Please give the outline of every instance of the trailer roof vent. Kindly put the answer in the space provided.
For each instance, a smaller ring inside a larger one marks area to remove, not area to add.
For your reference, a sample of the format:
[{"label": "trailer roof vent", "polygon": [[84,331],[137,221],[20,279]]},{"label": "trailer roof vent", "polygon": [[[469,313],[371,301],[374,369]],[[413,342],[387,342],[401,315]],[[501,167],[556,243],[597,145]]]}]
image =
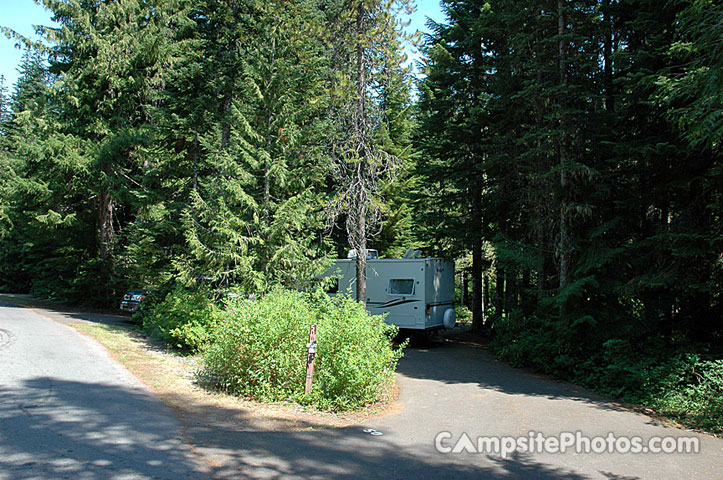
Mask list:
[{"label": "trailer roof vent", "polygon": [[421,250],[416,250],[411,248],[406,250],[405,254],[403,256],[404,259],[413,259],[420,258],[422,254]]}]

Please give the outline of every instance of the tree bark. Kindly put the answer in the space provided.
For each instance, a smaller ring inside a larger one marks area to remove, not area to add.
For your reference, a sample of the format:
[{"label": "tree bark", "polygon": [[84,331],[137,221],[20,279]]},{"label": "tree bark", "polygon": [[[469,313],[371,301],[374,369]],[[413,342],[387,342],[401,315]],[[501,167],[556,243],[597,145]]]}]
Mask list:
[{"label": "tree bark", "polygon": [[490,294],[490,287],[489,289],[490,280],[487,275],[483,273],[483,295],[484,297],[483,308],[486,314],[489,307],[492,306]]},{"label": "tree bark", "polygon": [[[112,245],[114,238],[113,218],[114,210],[114,201],[107,185],[103,185],[100,196],[99,195],[98,212],[98,224],[99,250],[100,258],[105,260],[110,258]],[[106,179],[112,178],[113,173],[112,165],[108,162],[101,162],[100,169]]]},{"label": "tree bark", "polygon": [[482,306],[482,264],[483,260],[482,255],[482,249],[481,242],[477,241],[473,247],[472,277],[473,297],[472,299],[473,303],[472,313],[473,325],[473,330],[478,333],[481,332],[484,320]]},{"label": "tree bark", "polygon": [[356,79],[357,87],[356,103],[357,117],[355,123],[356,134],[360,147],[357,168],[358,181],[362,189],[357,196],[355,204],[352,208],[356,209],[355,215],[356,223],[352,228],[356,230],[352,236],[356,240],[352,246],[357,250],[356,271],[357,284],[356,289],[358,301],[366,306],[366,251],[367,247],[366,214],[367,199],[363,190],[366,183],[364,178],[366,169],[364,164],[367,160],[365,146],[366,139],[365,122],[366,107],[365,103],[366,91],[366,82],[363,39],[365,10],[363,2],[359,2],[357,8],[356,31]]},{"label": "tree bark", "polygon": [[480,277],[481,287],[482,290],[481,295],[481,306],[483,321],[486,317],[486,306],[488,289],[485,275],[483,271]]},{"label": "tree bark", "polygon": [[498,264],[496,275],[496,318],[502,318],[504,311],[504,271]]},{"label": "tree bark", "polygon": [[466,307],[469,306],[469,277],[466,269],[463,269],[461,273],[461,304]]},{"label": "tree bark", "polygon": [[[566,131],[567,125],[565,119],[565,92],[561,92],[560,101],[560,124],[561,130],[559,142],[560,183],[562,194],[559,213],[559,244],[558,248],[559,264],[559,287],[561,294],[569,284],[569,265],[570,261],[569,254],[570,240],[569,236],[567,195],[568,185],[567,165],[569,157]],[[559,63],[559,82],[562,87],[566,86],[568,82],[566,64],[567,60],[566,55],[567,46],[564,39],[560,38],[558,43]],[[564,9],[564,0],[558,0],[558,35],[562,36],[566,33]],[[566,310],[566,300],[561,300],[560,305],[560,318],[564,317]]]},{"label": "tree bark", "polygon": [[366,266],[367,262],[366,255],[367,244],[366,233],[366,220],[365,216],[362,212],[359,217],[357,227],[359,235],[359,240],[357,249],[356,270],[356,277],[357,283],[356,288],[357,296],[357,300],[366,306]]},{"label": "tree bark", "polygon": [[198,187],[198,166],[199,148],[199,144],[198,133],[195,133],[194,136],[193,150],[192,154],[193,164],[193,172],[192,176],[193,190],[196,191]]},{"label": "tree bark", "polygon": [[[538,305],[540,304],[544,296],[545,282],[545,254],[541,253],[542,257],[539,268],[536,273],[536,278],[537,300]],[[541,249],[544,244],[544,239],[541,234],[538,237],[538,245]],[[542,227],[539,228],[542,229]]]},{"label": "tree bark", "polygon": [[604,79],[605,101],[605,110],[611,114],[614,110],[613,80],[612,61],[612,54],[613,32],[610,10],[611,0],[606,0],[603,10],[603,23],[604,33],[603,50],[604,70],[603,75]]},{"label": "tree bark", "polygon": [[[364,29],[364,20],[365,10],[363,2],[359,2],[357,9],[357,20],[356,24],[357,32],[356,46],[357,60],[357,132],[362,142],[366,141],[365,123],[366,97],[366,77],[364,57],[364,48],[362,40]],[[361,152],[363,158],[364,152]]]},{"label": "tree bark", "polygon": [[[270,72],[269,87],[266,94],[267,108],[266,128],[267,132],[266,145],[266,151],[267,155],[264,161],[264,182],[263,191],[264,213],[266,222],[269,223],[270,185],[270,160],[272,157],[272,147],[273,141],[271,132],[273,121],[273,105],[275,98],[274,91],[272,87],[273,81],[273,72]],[[271,64],[273,65],[275,58],[276,37],[273,37],[271,47]]]}]

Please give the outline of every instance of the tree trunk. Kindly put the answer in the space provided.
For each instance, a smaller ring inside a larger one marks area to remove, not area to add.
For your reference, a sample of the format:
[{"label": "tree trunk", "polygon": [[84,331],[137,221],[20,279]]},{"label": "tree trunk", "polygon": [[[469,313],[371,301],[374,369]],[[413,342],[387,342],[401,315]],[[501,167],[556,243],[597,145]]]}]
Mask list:
[{"label": "tree trunk", "polygon": [[367,261],[366,256],[367,243],[366,236],[366,222],[365,215],[361,214],[359,218],[357,227],[359,235],[359,241],[356,247],[357,252],[356,265],[356,279],[357,283],[356,288],[357,296],[357,300],[366,306],[366,265]]},{"label": "tree trunk", "polygon": [[487,275],[483,273],[482,277],[483,283],[483,315],[487,315],[488,308],[492,306],[489,286],[490,280]]},{"label": "tree trunk", "polygon": [[198,166],[199,148],[199,144],[198,133],[195,133],[194,136],[193,150],[192,154],[193,164],[193,190],[196,191],[198,187]]},{"label": "tree trunk", "polygon": [[359,2],[357,9],[357,23],[356,21],[357,35],[356,49],[357,57],[357,129],[357,133],[363,142],[366,141],[364,128],[365,124],[365,113],[366,81],[364,55],[364,47],[362,42],[362,38],[364,30],[364,20],[365,10],[363,2]]},{"label": "tree trunk", "polygon": [[[100,258],[104,260],[109,259],[111,254],[111,248],[114,237],[113,221],[114,201],[111,194],[107,189],[107,187],[103,187],[103,191],[99,198],[99,222],[98,226],[99,238],[99,250]],[[110,164],[105,162],[101,164],[101,170],[106,178],[110,177],[112,173]]]},{"label": "tree trunk", "polygon": [[483,260],[482,255],[482,249],[481,242],[477,241],[473,247],[472,277],[473,295],[473,306],[472,310],[473,328],[474,332],[481,332],[484,320],[482,306],[482,264]]},{"label": "tree trunk", "polygon": [[505,282],[504,301],[504,309],[506,316],[514,309],[515,305],[514,301],[515,297],[516,283],[516,271],[512,269],[512,273],[506,268],[504,278]]},{"label": "tree trunk", "polygon": [[[483,247],[482,240],[479,235],[475,235],[472,247],[472,287],[473,289],[472,308],[473,330],[481,334],[484,322],[483,307],[483,292],[482,277],[484,269]],[[473,195],[472,202],[472,216],[475,227],[480,228],[482,216],[482,206],[481,189],[476,189]]]},{"label": "tree trunk", "polygon": [[100,258],[107,259],[110,257],[111,246],[114,236],[114,232],[112,223],[113,217],[114,203],[110,193],[106,192],[100,195],[99,215]]},{"label": "tree trunk", "polygon": [[504,311],[504,271],[498,264],[496,275],[496,317],[500,319],[503,315]]},{"label": "tree trunk", "polygon": [[[536,238],[537,244],[541,257],[540,265],[537,271],[536,284],[537,282],[537,307],[540,306],[543,299],[546,279],[547,248],[550,246],[545,243],[549,233],[546,228],[547,221],[545,208],[546,198],[544,194],[538,194],[537,203],[537,213]],[[537,164],[537,172],[538,176],[537,185],[539,192],[545,192],[550,190],[551,185],[545,174],[549,167],[548,161],[539,161]],[[538,95],[535,99],[535,117],[538,128],[544,128],[545,122],[545,105],[550,102],[548,98]],[[535,32],[535,45],[540,46],[544,44],[542,31],[538,28]],[[543,73],[542,69],[539,65],[536,72],[537,85],[543,85]],[[542,139],[537,139],[537,147],[540,152],[544,151],[544,148]],[[542,56],[541,50],[537,50],[536,54]],[[544,15],[544,9],[537,14]]]},{"label": "tree trunk", "polygon": [[[570,261],[569,254],[570,243],[568,224],[568,211],[567,201],[568,179],[566,168],[569,159],[566,130],[565,111],[560,112],[560,125],[561,129],[559,145],[560,183],[562,194],[559,213],[559,232],[560,236],[558,249],[559,263],[559,287],[561,294],[569,284],[569,265]],[[567,85],[566,50],[566,43],[562,37],[558,41],[559,63],[559,82],[561,86]],[[563,36],[566,31],[565,27],[564,4],[563,0],[558,0],[558,35]],[[560,305],[560,317],[564,318],[566,310],[566,300],[561,300]],[[563,111],[565,107],[565,92],[563,91],[560,98],[560,107]]]},{"label": "tree trunk", "polygon": [[[357,89],[356,102],[357,117],[355,123],[356,134],[360,145],[357,173],[359,185],[365,186],[365,172],[366,152],[364,146],[366,140],[365,123],[365,113],[366,81],[363,40],[365,8],[363,2],[359,2],[357,7],[356,34]],[[365,191],[359,191],[353,208],[357,210],[355,215],[356,223],[353,227],[356,231],[351,236],[353,240],[352,247],[357,250],[356,271],[357,284],[356,288],[357,300],[366,306],[366,251],[367,247],[366,216],[366,210],[367,200]]]},{"label": "tree trunk", "polygon": [[[543,256],[539,268],[536,273],[536,279],[537,299],[538,307],[544,297],[545,281],[545,253],[540,254]],[[545,240],[539,237],[538,238],[538,245],[541,249]]]},{"label": "tree trunk", "polygon": [[[275,99],[274,92],[271,88],[273,81],[273,73],[271,73],[269,80],[269,89],[266,94],[267,106],[266,131],[267,129],[266,148],[267,155],[264,160],[264,182],[263,191],[264,213],[266,224],[270,222],[269,216],[270,192],[270,160],[272,157],[272,145],[273,141],[271,132],[273,121],[273,104]],[[273,64],[275,60],[275,50],[276,40],[273,36],[271,47],[271,63]]]},{"label": "tree trunk", "polygon": [[461,273],[462,278],[461,281],[461,304],[466,307],[470,306],[469,305],[469,276],[466,269],[463,269]]},{"label": "tree trunk", "polygon": [[613,80],[612,61],[613,30],[610,9],[611,4],[610,0],[606,0],[603,10],[603,17],[604,39],[603,44],[604,76],[605,104],[605,109],[610,115],[614,110]]}]

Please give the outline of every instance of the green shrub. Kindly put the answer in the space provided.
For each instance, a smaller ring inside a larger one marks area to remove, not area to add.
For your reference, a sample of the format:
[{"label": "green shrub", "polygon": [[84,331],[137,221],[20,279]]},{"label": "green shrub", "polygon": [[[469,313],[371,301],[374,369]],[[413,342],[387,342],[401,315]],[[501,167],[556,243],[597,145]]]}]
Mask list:
[{"label": "green shrub", "polygon": [[644,402],[661,413],[675,419],[688,426],[718,434],[723,433],[723,360],[704,360],[699,354],[681,353],[662,364],[652,370],[652,377],[659,380],[655,394],[650,395]]},{"label": "green shrub", "polygon": [[137,315],[141,321],[145,331],[155,338],[159,338],[177,348],[192,352],[199,351],[210,339],[220,311],[208,297],[208,293],[202,289],[192,291],[181,287],[177,287],[160,300],[148,302]]},{"label": "green shrub", "polygon": [[517,367],[530,366],[546,373],[567,377],[575,370],[577,363],[576,359],[580,346],[575,337],[575,329],[571,327],[565,322],[554,320],[545,320],[533,315],[526,318],[520,310],[512,311],[508,316],[496,320],[494,326],[495,335],[492,346],[499,358]]},{"label": "green shrub", "polygon": [[472,323],[472,312],[466,306],[462,305],[458,305],[455,307],[455,311],[458,324],[467,323]]},{"label": "green shrub", "polygon": [[[224,391],[250,398],[268,401],[293,401],[331,410],[353,410],[377,402],[390,384],[402,349],[394,349],[391,340],[397,332],[396,327],[387,325],[380,316],[370,316],[362,305],[344,296],[330,297],[322,293],[311,294],[278,289],[257,300],[236,299],[229,303],[216,331],[213,342],[204,350],[204,368],[202,376]],[[310,324],[317,324],[317,353],[312,394],[304,396],[308,336]]]}]

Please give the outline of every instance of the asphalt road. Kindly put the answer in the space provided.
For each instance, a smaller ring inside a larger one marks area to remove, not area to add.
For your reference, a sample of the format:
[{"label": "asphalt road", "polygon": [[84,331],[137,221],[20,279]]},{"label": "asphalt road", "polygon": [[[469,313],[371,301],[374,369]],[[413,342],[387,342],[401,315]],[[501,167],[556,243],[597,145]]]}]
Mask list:
[{"label": "asphalt road", "polygon": [[[475,344],[449,343],[430,349],[409,349],[399,365],[399,400],[391,408],[360,425],[333,429],[310,425],[291,431],[254,424],[237,411],[204,405],[201,415],[184,419],[184,434],[215,478],[348,478],[411,479],[466,478],[541,479],[723,479],[723,439],[660,425],[654,419],[619,406],[575,386],[518,370],[496,361],[490,353]],[[0,308],[0,443],[0,479],[9,478],[172,478],[202,477],[180,438],[180,425],[124,370],[113,363],[96,343],[25,308]],[[644,445],[655,436],[673,443],[684,437],[698,440],[700,453],[584,453],[570,446],[565,453],[511,451],[503,458],[500,452],[474,451],[480,437],[506,439],[529,438],[531,432],[553,439],[577,433],[595,443],[612,433],[618,440],[640,438]],[[123,317],[38,309],[58,322],[128,323]],[[462,448],[460,453],[442,453],[434,445],[441,432],[441,449]],[[214,422],[213,418],[235,418],[234,422]],[[465,434],[471,443],[460,442]]]},{"label": "asphalt road", "polygon": [[0,479],[164,479],[207,478],[182,438],[182,427],[167,407],[151,396],[144,386],[111,358],[103,347],[69,327],[25,308],[0,303]]}]

